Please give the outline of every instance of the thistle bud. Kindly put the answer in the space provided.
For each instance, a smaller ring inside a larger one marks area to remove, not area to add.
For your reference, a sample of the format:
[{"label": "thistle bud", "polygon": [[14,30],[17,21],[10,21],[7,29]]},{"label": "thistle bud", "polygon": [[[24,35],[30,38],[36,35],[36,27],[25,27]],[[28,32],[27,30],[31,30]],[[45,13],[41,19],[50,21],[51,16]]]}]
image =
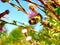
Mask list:
[{"label": "thistle bud", "polygon": [[26,41],[31,41],[32,39],[32,37],[31,36],[27,36],[26,39]]},{"label": "thistle bud", "polygon": [[5,13],[8,14],[9,14],[9,10],[6,10]]},{"label": "thistle bud", "polygon": [[1,0],[3,3],[8,2],[10,1],[8,0]]},{"label": "thistle bud", "polygon": [[23,29],[22,32],[23,33],[27,33],[27,29]]},{"label": "thistle bud", "polygon": [[4,11],[4,12],[0,14],[0,18],[6,16],[4,15],[9,14],[9,10],[8,10]]}]

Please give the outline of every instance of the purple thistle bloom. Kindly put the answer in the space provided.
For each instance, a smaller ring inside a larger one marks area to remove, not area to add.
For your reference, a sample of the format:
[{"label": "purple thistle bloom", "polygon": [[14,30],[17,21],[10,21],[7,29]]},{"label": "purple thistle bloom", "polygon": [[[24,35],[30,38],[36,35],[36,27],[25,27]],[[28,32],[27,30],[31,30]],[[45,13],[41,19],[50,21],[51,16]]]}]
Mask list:
[{"label": "purple thistle bloom", "polygon": [[28,17],[31,18],[35,17],[37,14],[34,12],[32,11],[28,13]]},{"label": "purple thistle bloom", "polygon": [[5,29],[2,28],[0,28],[0,32],[1,32]]}]

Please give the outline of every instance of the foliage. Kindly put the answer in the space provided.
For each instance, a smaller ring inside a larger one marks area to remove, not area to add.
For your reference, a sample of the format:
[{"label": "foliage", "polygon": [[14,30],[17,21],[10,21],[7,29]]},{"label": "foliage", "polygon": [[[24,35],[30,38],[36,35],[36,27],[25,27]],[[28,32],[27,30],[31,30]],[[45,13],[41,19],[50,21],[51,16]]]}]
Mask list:
[{"label": "foliage", "polygon": [[[30,25],[27,25],[23,24],[26,26],[22,26],[15,24],[17,25],[18,27],[13,30],[12,31],[9,35],[8,35],[6,30],[2,32],[0,32],[0,45],[60,45],[60,19],[59,21],[60,17],[60,5],[59,7],[56,3],[56,5],[58,7],[54,8],[53,9],[53,5],[51,10],[50,5],[51,2],[48,3],[47,4],[43,3],[44,5],[44,9],[47,17],[48,16],[48,18],[46,18],[46,20],[41,23],[43,25],[43,29],[38,32],[34,30],[34,27]],[[29,36],[30,36],[32,37],[33,38],[27,41],[26,38]],[[23,30],[26,29],[27,31],[26,33],[26,30],[23,34],[22,31]],[[38,1],[43,2],[41,0]],[[46,5],[48,4],[48,6]],[[14,24],[12,23],[14,25],[16,25]],[[50,0],[50,1],[51,1],[52,0]],[[54,11],[55,11],[55,12],[54,13]],[[11,24],[11,23],[10,23],[10,24]]]}]

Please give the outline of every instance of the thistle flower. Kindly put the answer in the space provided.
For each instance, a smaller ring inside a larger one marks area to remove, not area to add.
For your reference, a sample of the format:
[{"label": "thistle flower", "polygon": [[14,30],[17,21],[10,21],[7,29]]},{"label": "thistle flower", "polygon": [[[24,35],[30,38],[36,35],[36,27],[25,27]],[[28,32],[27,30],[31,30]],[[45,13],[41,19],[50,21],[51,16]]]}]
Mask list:
[{"label": "thistle flower", "polygon": [[0,28],[0,32],[2,32],[4,29],[5,28]]},{"label": "thistle flower", "polygon": [[5,20],[0,20],[0,32],[4,31],[6,29],[3,28],[7,22],[3,21]]}]

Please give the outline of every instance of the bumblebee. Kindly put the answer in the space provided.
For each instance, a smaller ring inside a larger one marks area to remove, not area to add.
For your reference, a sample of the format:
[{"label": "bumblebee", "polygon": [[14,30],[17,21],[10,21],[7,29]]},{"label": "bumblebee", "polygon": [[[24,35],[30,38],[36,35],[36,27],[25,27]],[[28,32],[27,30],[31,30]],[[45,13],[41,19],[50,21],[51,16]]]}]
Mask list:
[{"label": "bumblebee", "polygon": [[42,22],[42,16],[39,14],[37,15],[36,16],[29,20],[29,24],[34,25],[38,23],[38,22]]}]

